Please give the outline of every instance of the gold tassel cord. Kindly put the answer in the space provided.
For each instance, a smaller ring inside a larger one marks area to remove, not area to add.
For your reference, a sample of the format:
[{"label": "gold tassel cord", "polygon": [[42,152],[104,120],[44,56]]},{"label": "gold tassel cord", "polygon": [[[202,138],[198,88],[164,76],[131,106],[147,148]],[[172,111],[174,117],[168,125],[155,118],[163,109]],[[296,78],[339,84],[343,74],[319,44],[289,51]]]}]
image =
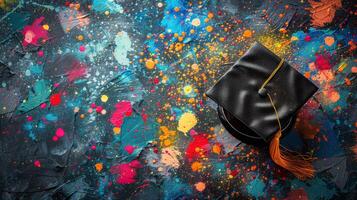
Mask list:
[{"label": "gold tassel cord", "polygon": [[[291,152],[281,149],[280,143],[280,139],[282,135],[282,129],[278,113],[271,96],[267,93],[271,104],[274,109],[279,128],[278,132],[274,136],[270,143],[269,150],[270,155],[273,161],[278,165],[284,168],[294,174],[298,179],[305,180],[314,176],[315,171],[312,164],[313,159],[311,156],[307,155],[295,154]],[[282,59],[279,64],[274,70],[268,78],[263,84],[260,89],[263,89],[266,85],[281,67],[283,65],[284,59]]]}]

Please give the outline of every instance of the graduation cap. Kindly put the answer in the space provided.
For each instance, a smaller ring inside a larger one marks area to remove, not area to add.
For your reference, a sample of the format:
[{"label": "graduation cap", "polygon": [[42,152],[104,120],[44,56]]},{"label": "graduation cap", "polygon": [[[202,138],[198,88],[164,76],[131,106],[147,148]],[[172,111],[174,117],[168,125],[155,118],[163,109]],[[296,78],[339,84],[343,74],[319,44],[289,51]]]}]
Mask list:
[{"label": "graduation cap", "polygon": [[269,143],[269,149],[270,155],[275,163],[291,172],[300,179],[304,179],[313,177],[314,171],[312,164],[312,157],[305,155],[297,154],[285,149],[280,148],[280,138],[290,131],[296,118],[296,113],[318,89],[314,84],[297,71],[284,60],[276,55],[260,43],[256,42],[205,94],[218,104],[218,113],[224,127],[234,136],[244,142],[255,145],[265,144]]}]

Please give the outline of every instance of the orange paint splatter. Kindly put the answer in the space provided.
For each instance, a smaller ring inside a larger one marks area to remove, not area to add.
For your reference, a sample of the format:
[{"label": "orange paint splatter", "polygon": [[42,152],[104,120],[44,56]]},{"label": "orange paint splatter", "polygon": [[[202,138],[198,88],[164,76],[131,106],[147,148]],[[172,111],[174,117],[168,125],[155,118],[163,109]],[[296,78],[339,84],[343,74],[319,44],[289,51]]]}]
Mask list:
[{"label": "orange paint splatter", "polygon": [[326,45],[328,46],[332,46],[334,43],[335,42],[334,37],[330,36],[327,36],[327,38],[326,36],[324,40]]},{"label": "orange paint splatter", "polygon": [[192,163],[191,167],[192,171],[197,172],[197,171],[201,171],[201,170],[203,167],[202,163],[197,161],[196,161]]},{"label": "orange paint splatter", "polygon": [[218,144],[214,144],[212,147],[212,152],[216,154],[220,154],[221,152],[221,146]]},{"label": "orange paint splatter", "polygon": [[195,184],[195,187],[197,191],[201,192],[205,190],[206,186],[206,184],[202,182],[199,182]]},{"label": "orange paint splatter", "polygon": [[102,171],[103,167],[103,163],[97,163],[95,164],[95,168],[98,172]]},{"label": "orange paint splatter", "polygon": [[331,23],[332,22],[335,15],[337,9],[341,8],[342,6],[341,0],[321,0],[319,1],[309,0],[309,2],[311,6],[312,7],[307,9],[310,11],[310,15],[312,19],[311,22],[312,26],[317,27],[322,27],[326,25],[327,23]]},{"label": "orange paint splatter", "polygon": [[245,30],[243,33],[243,37],[247,38],[251,38],[253,34],[251,30]]}]

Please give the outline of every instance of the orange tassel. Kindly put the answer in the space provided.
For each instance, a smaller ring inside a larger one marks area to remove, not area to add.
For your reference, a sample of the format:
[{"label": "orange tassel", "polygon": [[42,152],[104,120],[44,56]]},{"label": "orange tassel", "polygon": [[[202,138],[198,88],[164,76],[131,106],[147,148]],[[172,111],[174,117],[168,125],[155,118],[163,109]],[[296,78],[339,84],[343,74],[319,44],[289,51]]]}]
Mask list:
[{"label": "orange tassel", "polygon": [[301,155],[295,155],[291,152],[285,151],[280,149],[280,138],[282,134],[280,129],[275,135],[271,142],[270,143],[269,151],[272,159],[276,164],[284,168],[292,173],[298,178],[302,180],[305,180],[314,176],[315,171],[313,167],[312,162],[313,158],[311,156]]}]

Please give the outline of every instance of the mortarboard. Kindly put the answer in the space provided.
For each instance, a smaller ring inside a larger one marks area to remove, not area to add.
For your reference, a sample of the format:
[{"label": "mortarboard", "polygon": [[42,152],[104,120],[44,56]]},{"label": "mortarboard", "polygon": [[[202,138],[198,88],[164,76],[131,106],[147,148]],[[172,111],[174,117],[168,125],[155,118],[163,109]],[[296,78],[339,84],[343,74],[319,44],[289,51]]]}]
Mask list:
[{"label": "mortarboard", "polygon": [[218,115],[224,126],[232,135],[244,142],[255,145],[266,143],[270,143],[269,148],[270,155],[275,163],[291,172],[302,180],[313,176],[314,172],[312,165],[312,158],[304,155],[296,155],[288,150],[280,149],[280,138],[286,134],[292,127],[296,118],[296,113],[318,89],[315,85],[287,63],[284,59],[280,58],[260,43],[256,42],[205,94],[218,104]]}]

